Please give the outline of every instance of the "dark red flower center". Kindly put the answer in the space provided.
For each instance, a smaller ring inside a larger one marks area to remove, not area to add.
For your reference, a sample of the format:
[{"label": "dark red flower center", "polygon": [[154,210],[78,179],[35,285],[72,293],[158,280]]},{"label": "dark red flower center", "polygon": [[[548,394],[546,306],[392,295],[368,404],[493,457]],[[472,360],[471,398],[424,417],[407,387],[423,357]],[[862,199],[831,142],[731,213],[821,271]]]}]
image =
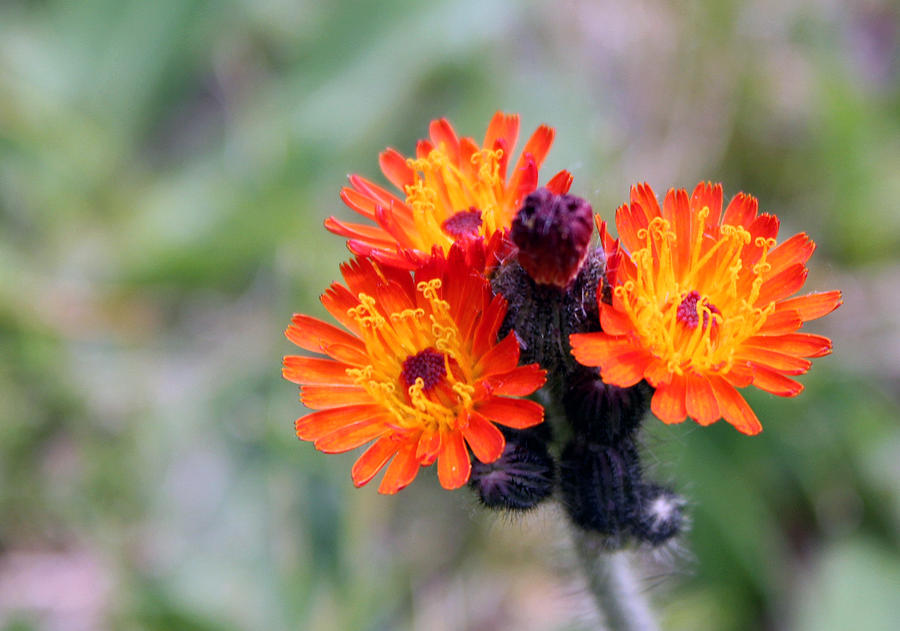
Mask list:
[{"label": "dark red flower center", "polygon": [[[695,329],[699,324],[698,303],[701,299],[701,295],[695,290],[687,294],[678,307],[676,315],[677,321],[683,324],[690,329]],[[704,303],[708,310],[703,312],[703,329],[707,327],[710,313],[717,314],[722,314],[713,304],[706,300]]]},{"label": "dark red flower center", "polygon": [[401,378],[408,388],[415,383],[417,378],[422,378],[424,385],[423,391],[428,391],[440,383],[446,376],[446,371],[444,354],[432,348],[427,348],[414,355],[410,355],[403,363]]},{"label": "dark red flower center", "polygon": [[469,210],[457,212],[442,223],[442,229],[448,235],[454,238],[459,238],[465,236],[473,236],[477,234],[482,224],[482,212],[473,206]]}]

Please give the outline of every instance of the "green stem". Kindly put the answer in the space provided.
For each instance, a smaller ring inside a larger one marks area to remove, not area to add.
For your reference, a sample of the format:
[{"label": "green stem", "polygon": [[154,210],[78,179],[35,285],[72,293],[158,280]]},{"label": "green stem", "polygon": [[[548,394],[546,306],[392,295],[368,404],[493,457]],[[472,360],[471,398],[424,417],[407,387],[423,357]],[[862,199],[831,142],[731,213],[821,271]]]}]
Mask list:
[{"label": "green stem", "polygon": [[601,536],[573,528],[573,537],[576,551],[585,573],[589,590],[593,596],[599,612],[605,623],[605,628],[611,631],[659,631],[648,601],[631,569],[631,560],[626,552],[619,550],[611,550],[605,546]]}]

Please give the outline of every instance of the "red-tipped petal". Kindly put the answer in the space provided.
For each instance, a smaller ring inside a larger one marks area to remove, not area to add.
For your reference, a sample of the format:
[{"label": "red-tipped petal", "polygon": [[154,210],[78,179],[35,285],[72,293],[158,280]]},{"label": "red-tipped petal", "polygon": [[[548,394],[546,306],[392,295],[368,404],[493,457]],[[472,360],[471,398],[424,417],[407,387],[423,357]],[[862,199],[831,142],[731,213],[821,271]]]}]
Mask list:
[{"label": "red-tipped petal", "polygon": [[313,385],[302,385],[300,398],[304,405],[312,409],[320,410],[353,405],[372,403],[371,396],[362,388],[357,386]]},{"label": "red-tipped petal", "polygon": [[487,375],[505,373],[515,368],[518,363],[520,354],[519,345],[515,335],[511,332],[506,337],[487,352],[479,361],[474,370],[475,374],[482,374]]},{"label": "red-tipped petal", "polygon": [[295,430],[299,439],[310,441],[315,441],[345,426],[352,425],[359,422],[378,417],[383,414],[383,409],[380,405],[364,404],[323,410],[309,414],[295,421]]},{"label": "red-tipped petal", "polygon": [[633,351],[633,346],[627,338],[609,335],[601,331],[601,333],[581,333],[571,334],[569,339],[573,355],[581,365],[596,367],[603,365],[607,362],[614,360],[616,355]]},{"label": "red-tipped petal", "polygon": [[758,201],[755,197],[742,193],[738,193],[731,201],[726,209],[721,222],[724,225],[739,225],[748,229],[756,217],[758,210]]},{"label": "red-tipped petal", "polygon": [[793,333],[785,335],[777,335],[755,336],[745,340],[747,345],[771,350],[790,355],[811,358],[815,358],[830,354],[833,345],[829,338],[817,335],[801,333]]},{"label": "red-tipped petal", "polygon": [[377,492],[384,494],[395,494],[413,481],[419,471],[419,464],[415,458],[416,441],[412,439],[403,442],[387,469]]},{"label": "red-tipped petal", "polygon": [[546,125],[541,125],[534,132],[527,142],[523,150],[518,166],[524,166],[525,156],[531,155],[537,168],[541,166],[549,151],[554,139],[555,131],[553,128]]},{"label": "red-tipped petal", "polygon": [[471,469],[471,464],[468,452],[466,448],[462,432],[458,431],[449,431],[442,434],[441,451],[437,459],[438,475],[442,487],[449,490],[461,487],[468,481]]},{"label": "red-tipped petal", "polygon": [[764,307],[772,302],[780,300],[789,296],[795,293],[802,287],[806,280],[809,271],[801,264],[795,264],[784,269],[774,276],[767,279],[763,284],[760,290],[759,296],[755,304]]},{"label": "red-tipped petal", "polygon": [[314,441],[315,448],[325,453],[342,453],[361,446],[385,434],[388,429],[382,417],[377,417],[342,427],[329,434]]},{"label": "red-tipped petal", "polygon": [[654,358],[650,353],[642,349],[636,349],[613,356],[600,366],[601,376],[604,382],[621,387],[630,387],[636,385],[644,378],[645,372]]},{"label": "red-tipped petal", "polygon": [[330,324],[303,314],[294,314],[291,321],[291,325],[285,330],[285,336],[292,342],[303,349],[322,353],[325,346],[335,344],[341,344],[351,346],[362,346],[362,342],[354,336]]},{"label": "red-tipped petal", "polygon": [[574,177],[570,172],[564,170],[559,172],[550,179],[545,186],[549,190],[553,193],[559,195],[566,194],[570,190]]},{"label": "red-tipped petal", "polygon": [[536,402],[525,399],[516,399],[496,396],[489,399],[478,406],[477,411],[489,420],[516,429],[522,429],[534,426],[541,423],[544,417],[544,411],[542,406]]},{"label": "red-tipped petal", "polygon": [[685,377],[674,375],[669,383],[658,386],[651,400],[651,410],[655,416],[665,423],[670,424],[683,422],[687,415],[685,400]]},{"label": "red-tipped petal", "polygon": [[459,165],[459,141],[457,135],[449,122],[444,118],[432,121],[429,127],[429,135],[435,147],[443,147],[453,163]]},{"label": "red-tipped petal", "polygon": [[816,247],[815,243],[804,233],[799,233],[780,244],[770,251],[767,257],[767,261],[771,267],[770,274],[773,274],[791,265],[798,264],[804,265],[809,259],[813,253]]},{"label": "red-tipped petal", "polygon": [[468,424],[463,430],[464,437],[476,458],[484,463],[490,463],[495,461],[502,455],[505,445],[505,440],[503,435],[497,427],[478,412],[472,411],[469,415]]},{"label": "red-tipped petal", "polygon": [[762,429],[760,422],[751,408],[737,390],[722,378],[713,376],[709,380],[715,394],[721,413],[725,420],[741,432],[748,435],[758,434]]},{"label": "red-tipped petal", "polygon": [[706,221],[707,226],[719,225],[723,204],[723,192],[721,184],[713,184],[709,182],[700,182],[692,193],[690,202],[691,208],[699,211],[705,207],[709,208],[710,212]]},{"label": "red-tipped petal", "polygon": [[639,211],[644,221],[648,224],[651,219],[662,216],[662,212],[655,194],[651,187],[646,182],[631,186],[630,193],[630,205]]},{"label": "red-tipped petal", "polygon": [[351,477],[356,487],[362,487],[372,479],[396,453],[401,444],[387,435],[374,442],[356,461],[351,470]]},{"label": "red-tipped petal", "polygon": [[806,359],[792,355],[789,355],[768,349],[746,346],[740,348],[735,358],[741,360],[745,360],[757,365],[763,366],[782,373],[790,375],[798,375],[803,374],[808,371],[811,366],[811,362]]},{"label": "red-tipped petal", "polygon": [[382,172],[392,184],[402,191],[407,185],[411,185],[414,181],[414,170],[408,166],[406,157],[401,154],[392,148],[388,148],[379,155],[379,161]]},{"label": "red-tipped petal", "polygon": [[824,316],[832,312],[842,304],[842,293],[836,290],[835,291],[821,292],[813,293],[784,300],[776,304],[776,313],[787,310],[793,310],[797,312],[803,321],[810,321]]},{"label": "red-tipped petal", "polygon": [[787,377],[780,373],[757,365],[754,371],[753,385],[760,389],[779,396],[790,397],[796,396],[802,392],[804,388],[802,384]]},{"label": "red-tipped petal", "polygon": [[685,398],[686,410],[688,415],[701,425],[710,425],[721,417],[713,389],[705,377],[691,375],[686,378]]},{"label": "red-tipped petal", "polygon": [[283,377],[288,380],[300,384],[333,385],[354,385],[354,379],[345,372],[351,367],[346,364],[328,359],[296,356],[284,356],[283,361]]},{"label": "red-tipped petal", "polygon": [[603,332],[612,336],[616,336],[628,334],[634,330],[634,326],[628,317],[622,312],[609,305],[600,304],[600,321]]},{"label": "red-tipped petal", "polygon": [[800,328],[803,324],[803,320],[797,311],[793,310],[780,310],[777,308],[766,320],[759,332],[762,335],[781,335],[791,333]]},{"label": "red-tipped petal", "polygon": [[334,217],[330,217],[325,220],[324,226],[331,232],[336,235],[364,242],[369,246],[378,247],[389,247],[395,245],[395,239],[382,228],[361,224],[342,222]]},{"label": "red-tipped petal", "polygon": [[429,466],[434,462],[440,452],[441,444],[441,433],[436,430],[426,430],[421,433],[416,449],[416,458],[421,466]]},{"label": "red-tipped petal", "polygon": [[517,143],[519,128],[519,114],[506,114],[498,110],[492,118],[486,132],[483,146],[488,149],[493,149],[495,144],[500,140],[504,143],[506,152],[513,152]]},{"label": "red-tipped petal", "polygon": [[500,374],[494,374],[484,378],[481,382],[490,393],[495,395],[516,396],[527,396],[542,387],[546,380],[546,372],[537,363],[518,367],[509,372]]}]

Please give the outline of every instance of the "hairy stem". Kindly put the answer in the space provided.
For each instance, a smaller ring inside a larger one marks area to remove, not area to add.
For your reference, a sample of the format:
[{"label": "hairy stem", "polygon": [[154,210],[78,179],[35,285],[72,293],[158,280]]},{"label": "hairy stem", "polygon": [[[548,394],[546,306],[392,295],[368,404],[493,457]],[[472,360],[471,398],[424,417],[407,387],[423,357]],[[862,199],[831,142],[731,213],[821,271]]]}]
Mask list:
[{"label": "hairy stem", "polygon": [[606,628],[610,631],[658,631],[658,627],[654,618],[648,601],[632,571],[631,562],[626,552],[619,550],[611,550],[605,546],[601,536],[573,528],[573,537],[576,551],[585,573],[588,587],[593,596]]}]

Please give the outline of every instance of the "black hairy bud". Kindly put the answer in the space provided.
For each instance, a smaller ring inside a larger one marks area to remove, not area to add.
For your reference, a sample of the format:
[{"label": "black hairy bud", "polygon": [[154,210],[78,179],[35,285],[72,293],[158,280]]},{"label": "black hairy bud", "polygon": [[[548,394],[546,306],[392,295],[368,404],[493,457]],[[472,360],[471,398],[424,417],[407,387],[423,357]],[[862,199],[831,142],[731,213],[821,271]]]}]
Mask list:
[{"label": "black hairy bud", "polygon": [[596,371],[588,368],[582,368],[573,374],[569,380],[563,398],[563,403],[567,417],[577,437],[601,444],[614,444],[621,439],[633,434],[648,411],[652,390],[644,381],[630,388],[623,388],[608,384],[602,381]]},{"label": "black hairy bud", "polygon": [[612,536],[622,536],[628,533],[633,522],[640,514],[641,469],[636,447],[630,439],[625,439],[614,445],[601,445],[572,440],[563,451],[560,465],[561,488],[564,505],[573,522],[581,528]]},{"label": "black hairy bud", "polygon": [[632,531],[635,537],[640,540],[655,546],[661,545],[680,533],[684,525],[685,520],[683,510],[685,503],[683,498],[671,490],[655,484],[646,484],[639,490],[640,504],[640,512],[634,518],[632,522]]},{"label": "black hairy bud", "polygon": [[521,511],[530,509],[549,497],[554,489],[556,468],[541,432],[529,430],[513,430],[502,428],[507,441],[504,451],[498,460],[489,464],[473,461],[469,485],[477,494],[483,505],[489,508]]}]

